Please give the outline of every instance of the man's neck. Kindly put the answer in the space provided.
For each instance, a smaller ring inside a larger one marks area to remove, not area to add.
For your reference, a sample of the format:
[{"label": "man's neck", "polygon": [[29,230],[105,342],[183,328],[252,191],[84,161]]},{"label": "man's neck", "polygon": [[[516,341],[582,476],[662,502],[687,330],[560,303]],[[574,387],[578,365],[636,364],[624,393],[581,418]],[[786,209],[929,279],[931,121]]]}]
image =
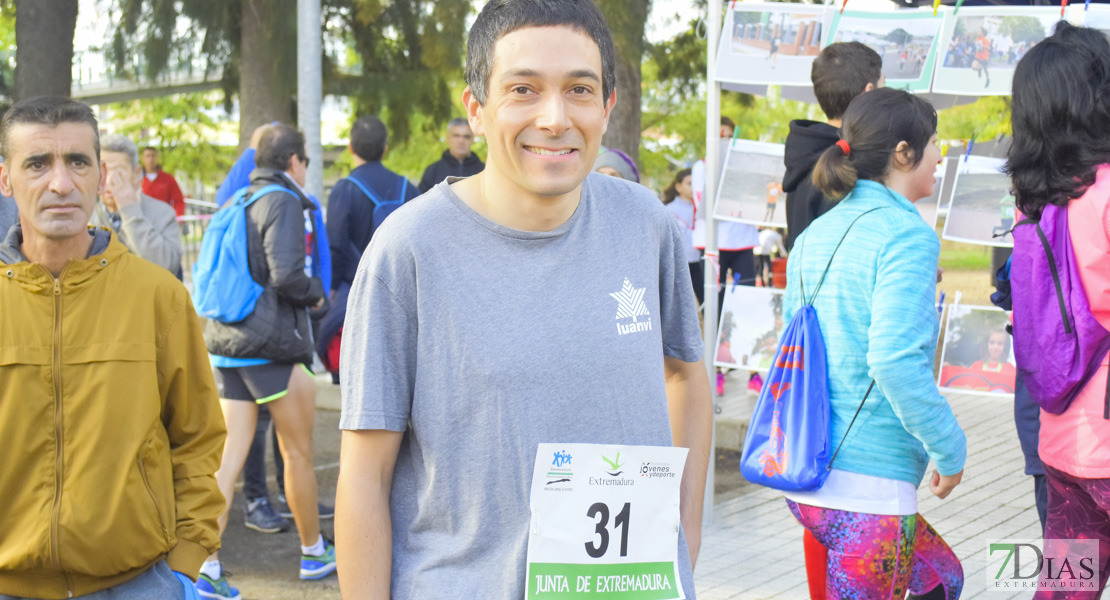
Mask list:
[{"label": "man's neck", "polygon": [[461,156],[449,151],[449,154],[457,161],[461,163],[465,161],[465,159],[469,157],[471,153],[469,151]]},{"label": "man's neck", "polygon": [[352,152],[351,155],[354,166],[355,169],[367,163],[368,162]]},{"label": "man's neck", "polygon": [[452,189],[469,207],[490,220],[509,228],[522,231],[544,232],[556,229],[568,220],[574,213],[581,199],[581,184],[570,192],[561,196],[538,196],[521,190],[517,185],[487,169],[479,174],[452,184]]},{"label": "man's neck", "polygon": [[87,256],[93,242],[93,236],[85,233],[60,241],[54,241],[32,235],[31,236],[25,228],[21,248],[21,252],[33,263],[42,265],[55,277],[59,277],[66,264],[71,260],[80,260]]},{"label": "man's neck", "polygon": [[836,128],[839,129],[842,125],[842,120],[840,119],[828,119],[827,123],[831,126]]}]

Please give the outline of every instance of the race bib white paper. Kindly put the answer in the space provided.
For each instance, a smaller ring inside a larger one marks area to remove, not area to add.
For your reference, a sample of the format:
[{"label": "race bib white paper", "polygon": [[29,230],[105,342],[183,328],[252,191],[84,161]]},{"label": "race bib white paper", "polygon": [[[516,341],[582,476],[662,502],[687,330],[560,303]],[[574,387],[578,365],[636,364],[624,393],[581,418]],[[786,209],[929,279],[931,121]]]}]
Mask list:
[{"label": "race bib white paper", "polygon": [[566,598],[594,598],[610,600],[661,600],[684,599],[677,560],[680,519],[680,483],[688,449],[667,447],[545,443],[538,446],[530,497],[531,518],[526,577],[527,600],[556,600]]}]

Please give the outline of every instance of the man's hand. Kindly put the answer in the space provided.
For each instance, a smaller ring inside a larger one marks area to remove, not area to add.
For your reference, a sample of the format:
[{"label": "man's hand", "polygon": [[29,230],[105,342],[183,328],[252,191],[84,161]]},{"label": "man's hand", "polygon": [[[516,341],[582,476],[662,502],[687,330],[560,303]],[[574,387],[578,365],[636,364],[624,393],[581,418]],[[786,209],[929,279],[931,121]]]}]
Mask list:
[{"label": "man's hand", "polygon": [[962,481],[962,469],[959,473],[949,476],[942,476],[935,470],[929,484],[931,492],[940,499],[945,499],[957,485]]},{"label": "man's hand", "polygon": [[108,200],[107,204],[116,206],[114,212],[118,211],[123,207],[138,203],[141,198],[140,192],[136,187],[130,173],[121,169],[114,169],[109,175],[104,195],[106,200]]},{"label": "man's hand", "polygon": [[321,298],[312,308],[312,310],[316,311],[321,309],[325,304],[327,300],[327,298]]}]

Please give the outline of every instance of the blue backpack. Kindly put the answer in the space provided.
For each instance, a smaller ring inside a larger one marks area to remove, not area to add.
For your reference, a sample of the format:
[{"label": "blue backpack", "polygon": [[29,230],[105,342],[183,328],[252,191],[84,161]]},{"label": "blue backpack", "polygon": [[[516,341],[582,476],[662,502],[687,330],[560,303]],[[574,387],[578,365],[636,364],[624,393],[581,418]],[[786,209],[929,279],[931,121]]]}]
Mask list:
[{"label": "blue backpack", "polygon": [[193,267],[193,289],[192,298],[195,309],[200,316],[225,323],[234,323],[249,317],[264,288],[254,281],[251,275],[248,262],[247,221],[245,213],[246,207],[266,194],[278,191],[293,192],[282,186],[274,184],[263,187],[248,198],[246,188],[239,190],[225,206],[214,214],[204,234],[197,260]]},{"label": "blue backpack", "polygon": [[387,217],[404,203],[407,190],[407,186],[408,182],[407,178],[402,178],[402,186],[400,195],[398,200],[382,201],[360,182],[353,177],[347,176],[344,180],[349,181],[357,187],[370,199],[374,206],[372,217],[372,224],[374,232]]},{"label": "blue backpack", "polygon": [[[836,453],[830,457],[830,411],[826,351],[813,302],[827,274],[837,251],[856,221],[879,207],[862,213],[851,223],[836,247],[812,295],[807,298],[803,280],[800,287],[803,303],[783,332],[771,367],[756,404],[746,436],[740,466],[742,475],[753,483],[784,491],[806,491],[821,488],[831,470]],[[856,418],[875,385],[873,380],[856,413]],[[848,430],[856,420],[854,416]]]}]

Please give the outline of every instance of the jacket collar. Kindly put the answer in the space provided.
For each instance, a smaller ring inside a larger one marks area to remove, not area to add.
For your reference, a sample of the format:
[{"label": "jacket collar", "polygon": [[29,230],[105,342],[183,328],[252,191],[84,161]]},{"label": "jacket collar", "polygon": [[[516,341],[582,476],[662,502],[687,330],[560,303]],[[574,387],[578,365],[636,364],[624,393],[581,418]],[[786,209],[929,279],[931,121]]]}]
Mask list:
[{"label": "jacket collar", "polygon": [[248,196],[258,190],[268,185],[278,184],[290,191],[301,202],[303,209],[315,209],[316,205],[308,196],[306,192],[285,172],[263,167],[257,167],[250,173],[250,184],[247,192]]},{"label": "jacket collar", "polygon": [[855,203],[861,203],[870,206],[893,206],[909,212],[916,212],[916,208],[907,198],[882,184],[871,180],[859,180],[853,190],[843,201],[851,200]]},{"label": "jacket collar", "polygon": [[[79,288],[86,284],[105,268],[114,263],[129,252],[125,246],[114,237],[108,229],[89,227],[89,235],[93,237],[93,242],[86,257],[78,260],[70,260],[64,268],[59,281],[63,291]],[[0,263],[5,267],[0,270],[0,279],[10,279],[31,292],[47,292],[53,287],[55,279],[47,270],[36,263],[32,263],[22,254],[21,247],[23,239],[21,226],[15,226],[9,231],[8,235],[0,245]]]}]

